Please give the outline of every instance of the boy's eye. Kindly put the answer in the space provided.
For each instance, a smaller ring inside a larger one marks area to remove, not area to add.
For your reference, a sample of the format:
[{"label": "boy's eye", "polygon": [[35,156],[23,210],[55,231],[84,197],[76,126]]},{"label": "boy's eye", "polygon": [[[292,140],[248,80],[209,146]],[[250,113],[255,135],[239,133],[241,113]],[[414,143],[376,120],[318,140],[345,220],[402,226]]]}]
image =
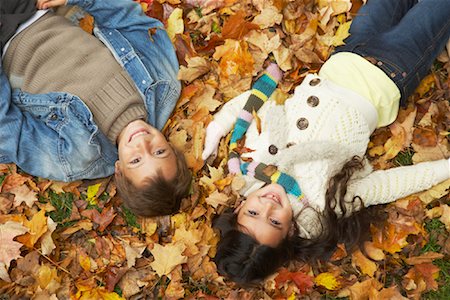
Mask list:
[{"label": "boy's eye", "polygon": [[254,216],[258,215],[257,214],[257,212],[252,210],[248,210],[248,214]]},{"label": "boy's eye", "polygon": [[136,164],[140,162],[140,158],[136,158],[131,161],[130,160],[130,164]]},{"label": "boy's eye", "polygon": [[161,154],[165,153],[166,149],[160,149],[156,151],[153,153],[156,155],[163,155]]}]

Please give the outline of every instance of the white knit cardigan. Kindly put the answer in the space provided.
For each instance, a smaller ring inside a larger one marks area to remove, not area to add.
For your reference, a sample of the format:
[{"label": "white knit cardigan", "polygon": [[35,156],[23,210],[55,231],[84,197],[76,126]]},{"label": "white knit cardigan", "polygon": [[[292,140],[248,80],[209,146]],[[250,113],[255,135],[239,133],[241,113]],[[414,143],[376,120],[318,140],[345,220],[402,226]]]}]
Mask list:
[{"label": "white knit cardigan", "polygon": [[[258,112],[261,123],[261,134],[257,130],[256,122],[252,123],[246,133],[245,146],[255,151],[241,155],[244,157],[250,157],[256,161],[276,165],[279,170],[292,176],[297,180],[311,207],[320,212],[325,208],[325,195],[330,178],[342,169],[343,165],[355,155],[364,157],[370,136],[377,124],[377,111],[366,99],[351,91],[344,89],[321,77],[309,74],[295,90],[294,95],[286,101],[284,105],[278,105],[269,99]],[[355,196],[359,196],[365,206],[387,203],[406,196],[426,189],[450,177],[450,160],[442,160],[395,168],[387,170],[373,171],[369,163],[364,159],[364,169],[355,173],[349,182],[346,200],[350,201]],[[306,205],[293,197],[289,197],[294,214],[302,237],[309,238],[316,236],[320,231],[318,223],[317,213],[310,209],[301,210]],[[220,126],[224,133],[229,132],[233,127],[239,112],[247,101],[250,90],[227,102],[214,117],[214,121]],[[244,196],[261,187],[264,183],[248,176],[244,176],[247,184],[241,192]],[[268,149],[272,145],[270,153]]]}]

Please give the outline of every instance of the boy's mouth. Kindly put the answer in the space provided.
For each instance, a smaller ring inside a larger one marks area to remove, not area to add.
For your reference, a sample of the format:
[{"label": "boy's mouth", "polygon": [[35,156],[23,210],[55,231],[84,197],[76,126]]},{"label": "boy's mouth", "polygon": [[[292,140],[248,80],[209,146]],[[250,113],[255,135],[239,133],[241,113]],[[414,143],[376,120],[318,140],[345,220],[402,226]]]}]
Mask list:
[{"label": "boy's mouth", "polygon": [[130,135],[128,142],[131,142],[135,137],[148,134],[150,133],[146,130],[142,128],[141,128]]}]

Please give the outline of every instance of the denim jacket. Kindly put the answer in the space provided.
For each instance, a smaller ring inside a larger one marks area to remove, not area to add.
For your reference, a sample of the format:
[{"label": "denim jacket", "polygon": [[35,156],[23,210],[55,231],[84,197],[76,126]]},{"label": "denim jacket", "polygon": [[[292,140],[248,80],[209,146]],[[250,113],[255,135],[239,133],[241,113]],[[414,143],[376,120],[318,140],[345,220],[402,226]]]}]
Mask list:
[{"label": "denim jacket", "polygon": [[[77,96],[62,92],[55,92],[44,94],[30,94],[17,89],[12,89],[0,63],[0,163],[14,163],[27,173],[46,178],[65,181],[105,177],[114,174],[114,163],[118,159],[117,149],[98,128],[89,109]],[[68,5],[77,5],[94,17],[96,23],[94,33],[108,48],[122,67],[129,73],[144,101],[148,113],[147,120],[150,124],[161,130],[168,119],[179,97],[181,86],[177,79],[178,63],[173,46],[165,31],[162,23],[143,14],[140,5],[130,0],[68,0]]]}]

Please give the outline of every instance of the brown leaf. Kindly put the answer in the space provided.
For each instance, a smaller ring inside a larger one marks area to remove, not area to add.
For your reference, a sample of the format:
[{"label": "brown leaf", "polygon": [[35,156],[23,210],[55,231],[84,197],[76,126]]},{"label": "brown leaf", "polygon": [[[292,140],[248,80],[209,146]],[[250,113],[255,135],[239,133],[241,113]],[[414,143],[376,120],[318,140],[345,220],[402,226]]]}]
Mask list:
[{"label": "brown leaf", "polygon": [[183,256],[182,253],[186,247],[180,243],[176,243],[174,244],[168,244],[164,246],[158,245],[160,244],[155,244],[153,250],[150,251],[154,257],[154,261],[150,264],[153,269],[160,277],[164,275],[168,275],[177,265],[187,262],[187,257]]},{"label": "brown leaf", "polygon": [[255,29],[259,29],[259,26],[245,20],[245,13],[242,9],[226,20],[222,29],[222,37],[225,39],[229,39],[240,40],[250,31]]},{"label": "brown leaf", "polygon": [[114,213],[114,209],[111,207],[107,207],[109,208],[104,208],[100,214],[97,209],[93,209],[85,210],[81,213],[81,215],[86,217],[93,221],[95,223],[99,225],[98,230],[102,233],[114,219],[116,215],[116,213]]}]

